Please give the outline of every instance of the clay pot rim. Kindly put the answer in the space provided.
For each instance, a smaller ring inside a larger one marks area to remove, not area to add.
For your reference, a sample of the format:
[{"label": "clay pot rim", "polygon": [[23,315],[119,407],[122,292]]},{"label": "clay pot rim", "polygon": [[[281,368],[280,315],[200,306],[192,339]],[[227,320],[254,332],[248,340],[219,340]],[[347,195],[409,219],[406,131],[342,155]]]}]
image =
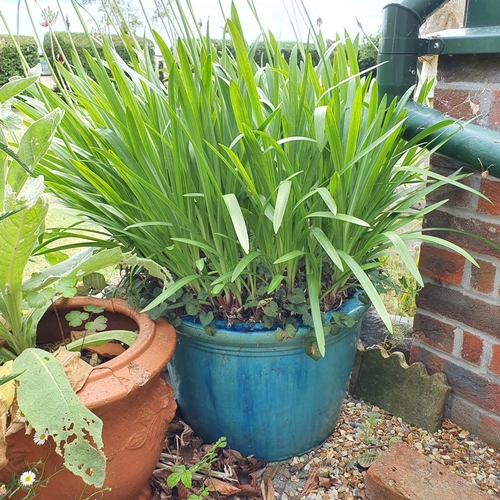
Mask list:
[{"label": "clay pot rim", "polygon": [[93,297],[73,297],[66,299],[58,299],[54,304],[55,309],[80,309],[87,305],[92,305],[103,307],[106,312],[123,315],[130,318],[137,324],[138,336],[134,343],[120,355],[101,364],[94,368],[89,376],[89,380],[100,378],[99,372],[111,370],[112,372],[116,372],[130,364],[132,362],[136,362],[139,357],[144,354],[154,341],[154,335],[156,327],[156,323],[150,319],[147,313],[142,313],[128,304],[125,300],[116,298],[108,299]]}]

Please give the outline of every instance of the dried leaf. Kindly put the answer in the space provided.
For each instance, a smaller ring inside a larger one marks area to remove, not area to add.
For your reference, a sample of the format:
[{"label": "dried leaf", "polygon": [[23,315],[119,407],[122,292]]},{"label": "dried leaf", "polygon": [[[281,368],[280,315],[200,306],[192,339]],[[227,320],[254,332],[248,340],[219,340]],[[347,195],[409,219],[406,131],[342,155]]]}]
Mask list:
[{"label": "dried leaf", "polygon": [[238,487],[224,481],[215,478],[209,477],[203,483],[208,487],[209,491],[213,492],[215,491],[220,494],[226,496],[232,495],[240,493],[241,489]]},{"label": "dried leaf", "polygon": [[270,474],[267,470],[262,477],[260,488],[261,486],[262,499],[265,500],[274,500],[274,491],[275,493],[273,482]]},{"label": "dried leaf", "polygon": [[473,115],[474,113],[474,115],[478,114],[480,107],[480,105],[475,103],[472,101],[470,101],[470,107]]},{"label": "dried leaf", "polygon": [[54,356],[62,366],[65,373],[73,390],[77,392],[82,388],[89,376],[92,370],[91,366],[80,358],[80,352],[71,352],[60,346],[58,350],[54,355]]},{"label": "dried leaf", "polygon": [[305,496],[318,487],[319,482],[318,479],[318,469],[319,468],[315,467],[311,469],[311,470],[304,486],[304,488],[302,492],[301,491],[302,496]]},{"label": "dried leaf", "polygon": [[71,330],[70,333],[70,337],[72,342],[79,340],[85,337],[85,336],[89,333],[84,330]]},{"label": "dried leaf", "polygon": [[99,346],[88,346],[84,349],[97,354],[104,358],[114,358],[125,352],[125,348],[121,344],[112,342],[108,342],[104,344]]},{"label": "dried leaf", "polygon": [[329,488],[331,485],[331,481],[329,477],[326,477],[318,476],[318,480],[319,486],[325,488]]},{"label": "dried leaf", "polygon": [[7,446],[6,440],[7,422],[7,417],[9,409],[11,404],[6,401],[3,393],[0,393],[0,469],[7,465],[8,461],[6,456]]},{"label": "dried leaf", "polygon": [[[5,402],[8,406],[7,410],[9,409],[13,402],[15,398],[15,379],[0,385],[0,393],[3,397]],[[0,377],[6,377],[12,374],[12,369],[13,361],[9,361],[0,366]]]}]

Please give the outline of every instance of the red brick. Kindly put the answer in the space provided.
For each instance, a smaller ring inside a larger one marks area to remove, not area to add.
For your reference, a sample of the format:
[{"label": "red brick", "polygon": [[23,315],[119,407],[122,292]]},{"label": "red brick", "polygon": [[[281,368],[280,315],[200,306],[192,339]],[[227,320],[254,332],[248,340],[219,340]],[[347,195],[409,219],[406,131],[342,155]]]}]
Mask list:
[{"label": "red brick", "polygon": [[473,298],[464,294],[460,291],[447,288],[431,283],[427,283],[423,289],[419,291],[417,298],[417,306],[427,311],[458,321],[475,329],[486,333],[496,338],[500,338],[500,306],[483,301],[480,297]]},{"label": "red brick", "polygon": [[[447,199],[446,207],[455,207],[460,208],[467,207],[473,195],[469,192],[465,190],[449,184],[447,184],[438,188],[434,191],[426,195],[427,204],[430,204]],[[431,158],[431,171],[447,177],[452,174],[460,167],[455,164],[450,164],[451,160],[434,154]],[[471,187],[471,177],[467,177],[459,183]]]},{"label": "red brick", "polygon": [[447,377],[447,380],[454,394],[485,410],[496,413],[500,411],[500,385],[493,383],[484,377],[451,362],[447,362],[443,370]]},{"label": "red brick", "polygon": [[413,332],[413,336],[424,343],[447,353],[451,353],[453,349],[454,333],[455,328],[451,325],[435,319],[419,312],[418,311],[414,319]]},{"label": "red brick", "polygon": [[496,216],[500,215],[500,183],[496,181],[487,178],[481,180],[480,188],[479,191],[487,197],[489,201],[482,198],[478,198],[478,211],[484,213]]},{"label": "red brick", "polygon": [[500,385],[493,383],[486,378],[450,361],[443,359],[421,346],[412,346],[410,353],[410,364],[419,361],[423,363],[431,374],[441,371],[446,375],[447,381],[451,388],[453,394],[470,403],[490,412],[500,413]]},{"label": "red brick", "polygon": [[423,244],[421,250],[419,263],[420,271],[427,275],[451,284],[460,284],[462,280],[465,258],[455,252]]},{"label": "red brick", "polygon": [[426,367],[428,371],[429,375],[439,372],[443,371],[446,365],[446,360],[440,357],[421,347],[414,345],[412,345],[410,349],[410,358],[409,363],[410,365],[416,362],[422,362]]},{"label": "red brick", "polygon": [[496,128],[500,128],[500,90],[492,90],[492,100],[488,115],[488,125]]},{"label": "red brick", "polygon": [[466,401],[452,394],[449,398],[445,412],[445,416],[449,418],[461,427],[467,429],[473,433],[477,433],[477,429],[479,413],[476,406],[470,404]]},{"label": "red brick", "polygon": [[494,288],[494,284],[496,272],[496,267],[492,263],[484,261],[477,259],[477,263],[478,263],[480,267],[472,266],[471,269],[471,277],[470,284],[473,289],[481,293],[487,294],[492,292]]},{"label": "red brick", "polygon": [[445,89],[436,88],[434,95],[434,108],[449,116],[465,120],[470,120],[476,116],[473,112],[471,105],[471,100],[473,100],[476,104],[478,99],[467,90]]},{"label": "red brick", "polygon": [[489,366],[489,370],[493,372],[495,374],[500,376],[500,345],[495,343],[492,347],[492,357]]},{"label": "red brick", "polygon": [[[486,222],[473,218],[472,214],[468,217],[457,217],[451,214],[437,210],[427,214],[424,218],[424,228],[450,228],[471,233],[491,241],[498,246],[500,246],[500,226],[489,222]],[[500,252],[490,245],[476,238],[444,229],[444,230],[430,232],[429,234],[443,238],[456,244],[469,251],[473,251],[481,254],[500,257]]]},{"label": "red brick", "polygon": [[419,453],[414,449],[401,442],[397,442],[391,446],[388,452],[380,456],[371,466],[368,470],[365,479],[367,500],[456,500],[460,499],[475,500],[484,500],[492,498],[470,482],[460,476],[454,474],[445,467],[432,459]]},{"label": "red brick", "polygon": [[462,358],[466,361],[474,364],[479,365],[481,360],[481,356],[483,351],[483,342],[481,338],[473,334],[468,332],[464,332],[461,353]]},{"label": "red brick", "polygon": [[488,443],[498,447],[500,447],[500,417],[495,417],[484,414],[480,414],[479,421],[478,429],[477,433],[479,437]]}]

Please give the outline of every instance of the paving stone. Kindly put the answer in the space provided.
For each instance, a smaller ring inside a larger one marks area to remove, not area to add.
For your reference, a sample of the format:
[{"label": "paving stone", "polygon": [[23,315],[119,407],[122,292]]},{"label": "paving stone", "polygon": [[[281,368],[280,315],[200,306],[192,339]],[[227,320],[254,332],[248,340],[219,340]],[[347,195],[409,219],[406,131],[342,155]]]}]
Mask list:
[{"label": "paving stone", "polygon": [[390,355],[379,345],[365,350],[362,360],[354,391],[354,395],[380,407],[389,412],[418,427],[434,432],[440,428],[446,401],[450,392],[450,388],[446,382],[445,374],[439,373],[429,376],[424,365],[418,362],[408,366],[402,353],[395,352]]},{"label": "paving stone", "polygon": [[367,500],[458,500],[462,499],[473,500],[484,500],[493,498],[475,486],[461,477],[451,472],[444,466],[416,451],[403,443],[399,442],[392,445],[387,453],[380,456],[370,467],[365,475],[366,495]]}]

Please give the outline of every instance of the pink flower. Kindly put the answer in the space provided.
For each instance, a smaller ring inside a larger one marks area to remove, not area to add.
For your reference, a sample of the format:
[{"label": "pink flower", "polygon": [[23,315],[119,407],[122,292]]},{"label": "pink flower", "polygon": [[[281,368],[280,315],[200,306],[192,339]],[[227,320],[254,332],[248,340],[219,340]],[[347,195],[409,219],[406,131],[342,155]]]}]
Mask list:
[{"label": "pink flower", "polygon": [[43,27],[48,27],[49,25],[49,24],[45,19],[45,21],[38,23]]}]

